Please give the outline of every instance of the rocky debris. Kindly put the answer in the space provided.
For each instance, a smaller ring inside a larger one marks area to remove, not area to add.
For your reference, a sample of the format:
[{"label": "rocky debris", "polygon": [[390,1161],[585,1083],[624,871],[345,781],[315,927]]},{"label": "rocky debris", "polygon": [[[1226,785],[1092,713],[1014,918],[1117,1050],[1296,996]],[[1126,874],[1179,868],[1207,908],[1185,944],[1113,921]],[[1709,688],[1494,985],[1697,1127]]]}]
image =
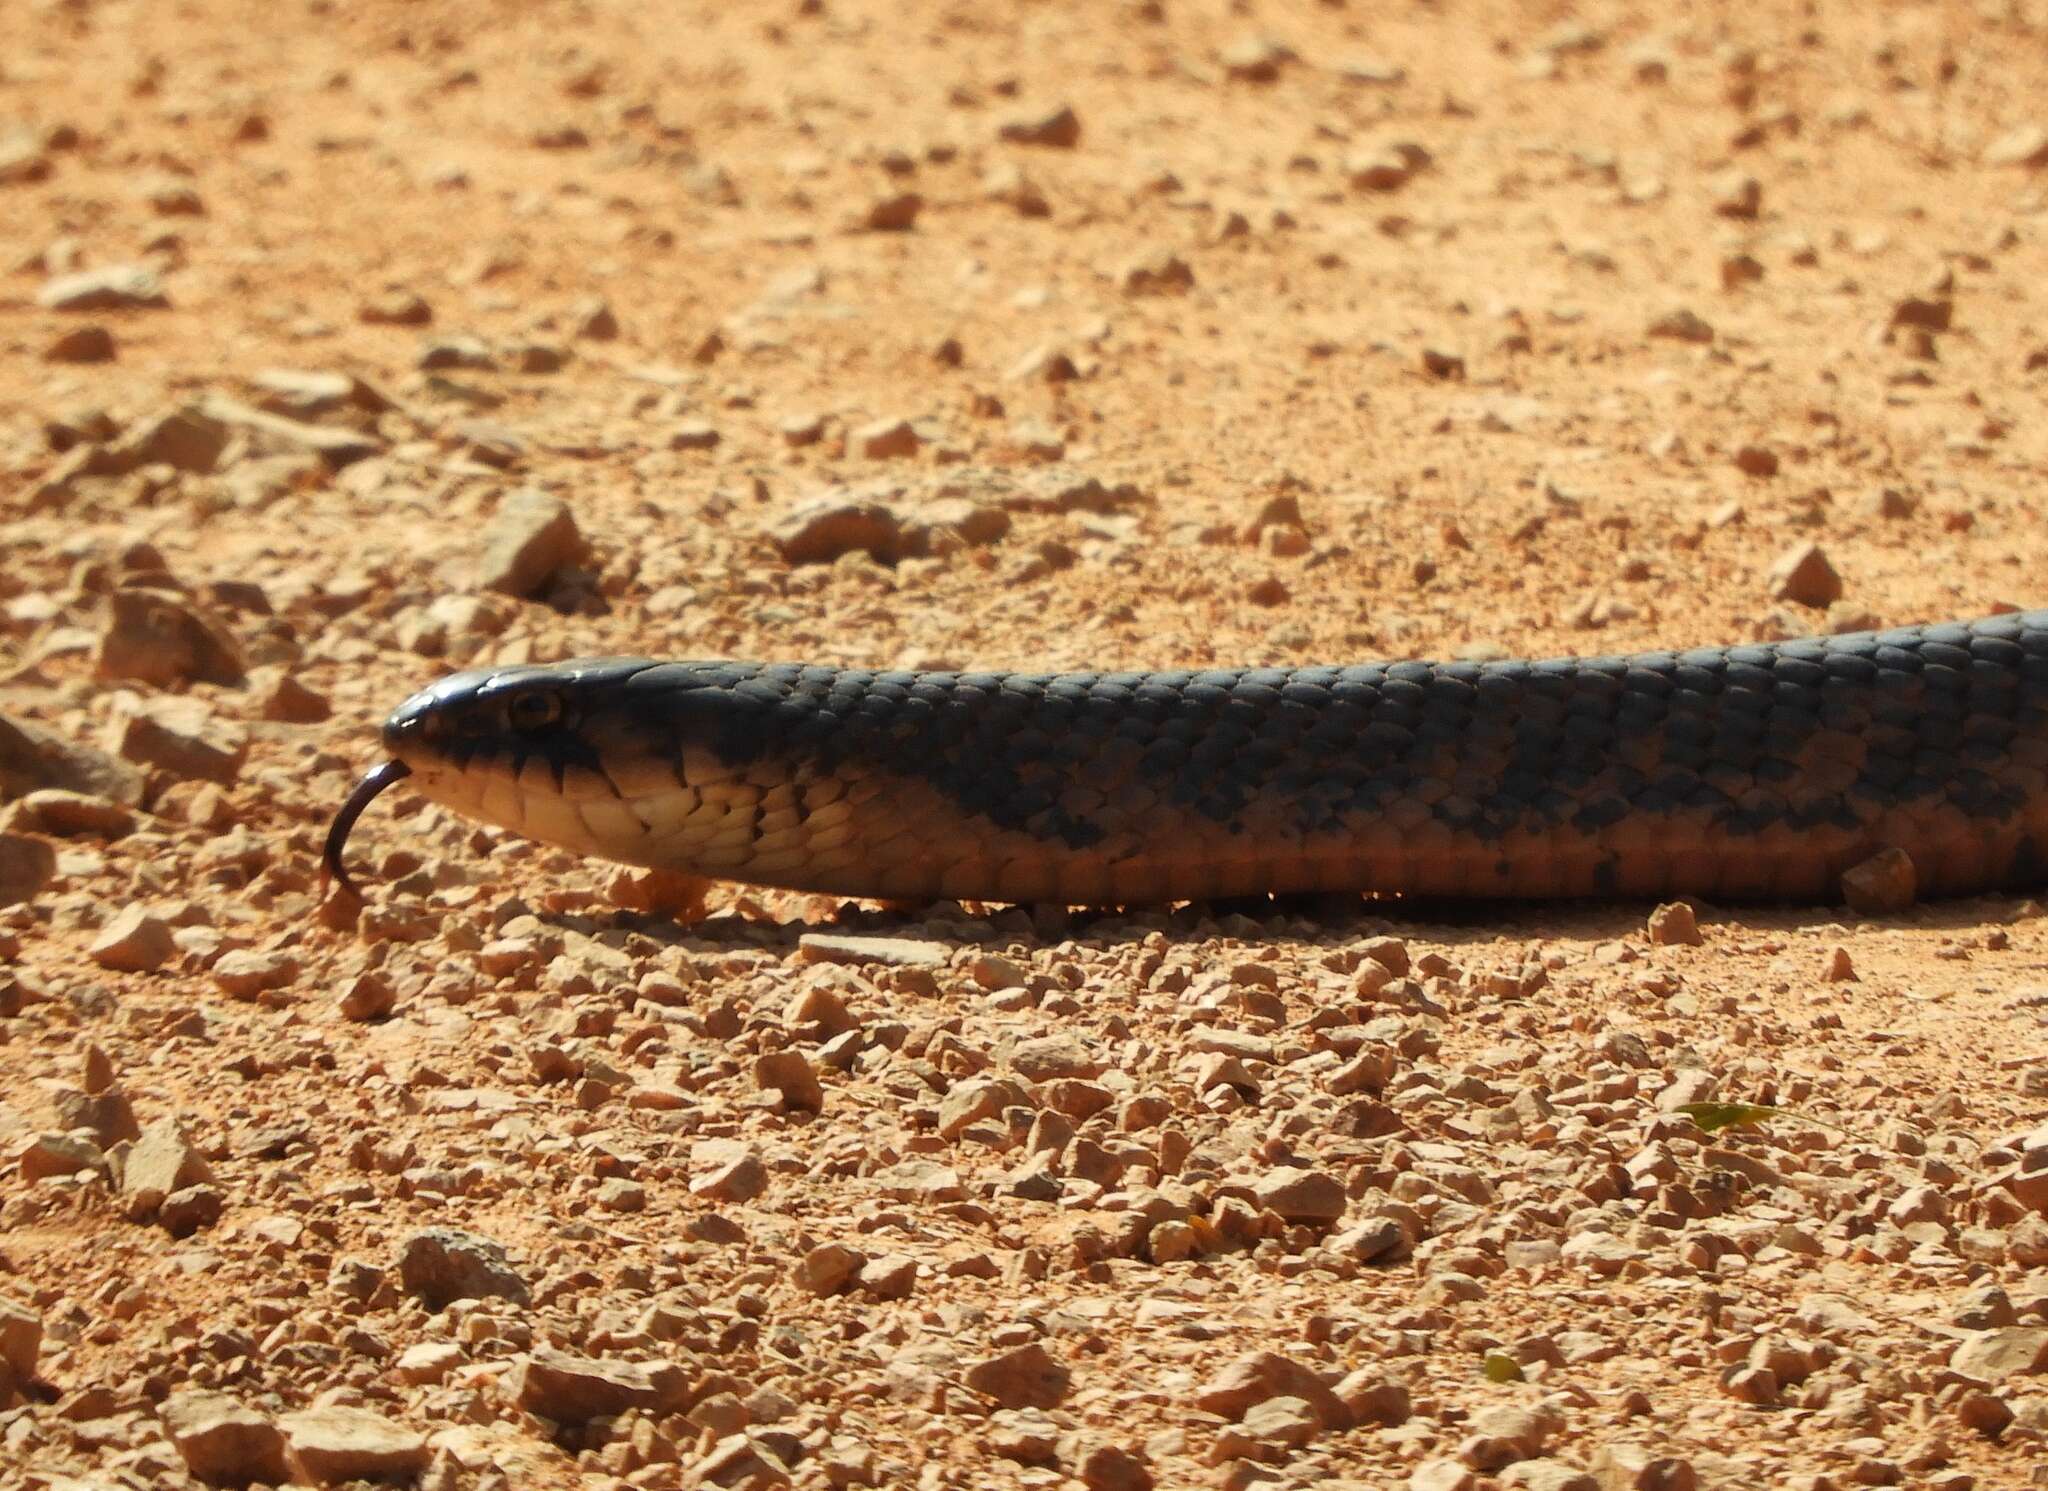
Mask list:
[{"label": "rocky debris", "polygon": [[950,961],[950,953],[945,944],[927,939],[807,932],[799,937],[799,952],[807,961],[848,965],[874,965],[886,967],[945,967]]},{"label": "rocky debris", "polygon": [[113,265],[58,276],[43,284],[35,299],[42,308],[70,312],[152,309],[166,309],[171,303],[157,274],[149,269],[128,265]]},{"label": "rocky debris", "polygon": [[221,954],[214,962],[211,973],[214,983],[225,992],[237,998],[249,999],[290,987],[300,974],[298,959],[286,952],[245,949],[235,949]]},{"label": "rocky debris", "polygon": [[0,832],[0,908],[32,900],[39,895],[55,876],[57,864],[55,850],[42,839],[16,833]]},{"label": "rocky debris", "polygon": [[1703,940],[1698,927],[1695,911],[1688,903],[1674,902],[1658,906],[1651,914],[1646,929],[1650,942],[1663,946],[1700,946]]},{"label": "rocky debris", "polygon": [[763,1090],[777,1093],[784,1107],[793,1111],[817,1113],[824,1107],[824,1091],[816,1070],[802,1053],[793,1050],[765,1053],[755,1061],[755,1079]]},{"label": "rocky debris", "polygon": [[2048,1373],[2048,1328],[2010,1325],[2005,1327],[1975,1331],[1959,1342],[1949,1359],[1949,1366],[1954,1371],[1979,1380],[1996,1383],[2012,1376]]},{"label": "rocky debris", "polygon": [[0,814],[0,826],[10,831],[39,833],[61,838],[99,838],[111,841],[125,837],[137,829],[136,815],[126,805],[95,794],[45,788],[28,792]]},{"label": "rocky debris", "polygon": [[524,1305],[530,1298],[527,1282],[511,1264],[502,1245],[487,1237],[454,1228],[429,1228],[409,1234],[400,1245],[396,1267],[404,1290],[433,1310],[441,1310],[454,1300],[503,1298]]},{"label": "rocky debris", "polygon": [[153,466],[166,466],[178,471],[202,475],[215,471],[231,437],[227,426],[198,407],[174,408],[134,423],[94,455],[89,468],[94,474],[121,475]]},{"label": "rocky debris", "polygon": [[430,324],[434,318],[429,302],[415,292],[399,287],[392,287],[361,304],[356,315],[363,324],[415,327]]},{"label": "rocky debris", "polygon": [[1143,256],[1125,267],[1119,278],[1123,293],[1132,296],[1150,296],[1179,294],[1191,289],[1195,282],[1193,271],[1183,259],[1171,251],[1161,250]]},{"label": "rocky debris", "polygon": [[529,487],[508,492],[482,534],[476,582],[484,589],[527,599],[539,593],[559,570],[582,559],[586,546],[572,513],[561,499]]},{"label": "rocky debris", "polygon": [[238,1398],[224,1392],[189,1389],[171,1394],[158,1412],[167,1434],[190,1475],[211,1486],[244,1487],[254,1484],[279,1485],[289,1479],[285,1435],[273,1421]]},{"label": "rocky debris", "polygon": [[284,1414],[279,1421],[291,1463],[302,1479],[324,1486],[350,1482],[404,1480],[416,1476],[428,1463],[428,1443],[424,1434],[397,1424],[380,1414],[364,1408],[330,1405]]},{"label": "rocky debris", "polygon": [[1413,141],[1397,140],[1359,149],[1346,158],[1342,166],[1345,176],[1352,189],[1376,193],[1393,192],[1405,186],[1432,163],[1431,152]]},{"label": "rocky debris", "polygon": [[1711,325],[1688,308],[1678,307],[1659,314],[1648,324],[1646,331],[1648,336],[1700,344],[1711,343],[1715,338],[1715,331]]},{"label": "rocky debris", "polygon": [[108,681],[133,680],[160,687],[202,682],[230,686],[242,684],[246,675],[239,649],[223,625],[205,609],[176,595],[153,589],[126,586],[109,594],[107,616],[93,651],[95,676]]},{"label": "rocky debris", "polygon": [[507,1385],[510,1397],[519,1407],[560,1424],[578,1424],[640,1408],[662,1414],[676,1412],[684,1406],[689,1389],[688,1375],[678,1363],[600,1360],[544,1348],[519,1357]]},{"label": "rocky debris", "polygon": [[1291,1222],[1313,1225],[1327,1224],[1342,1218],[1349,1200],[1343,1182],[1330,1172],[1284,1165],[1262,1175],[1252,1187],[1257,1204]]},{"label": "rocky debris", "polygon": [[107,737],[109,747],[121,758],[138,765],[159,769],[175,779],[209,781],[232,787],[237,780],[248,753],[248,733],[241,725],[214,714],[200,698],[185,696],[142,698],[124,694],[116,699]]},{"label": "rocky debris", "polygon": [[903,521],[893,509],[879,502],[853,499],[827,493],[803,502],[772,528],[771,537],[787,564],[828,564],[849,552],[862,551],[887,564],[903,556]]},{"label": "rocky debris", "polygon": [[122,972],[154,972],[170,961],[177,951],[170,926],[151,914],[146,906],[136,903],[124,908],[105,924],[88,948],[89,955],[102,967]]}]

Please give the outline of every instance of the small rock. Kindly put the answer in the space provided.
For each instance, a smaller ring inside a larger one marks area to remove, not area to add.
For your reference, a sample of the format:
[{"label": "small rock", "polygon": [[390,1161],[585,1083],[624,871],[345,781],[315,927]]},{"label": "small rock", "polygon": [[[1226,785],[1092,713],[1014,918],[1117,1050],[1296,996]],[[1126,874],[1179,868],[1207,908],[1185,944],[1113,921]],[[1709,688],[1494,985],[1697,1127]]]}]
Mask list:
[{"label": "small rock", "polygon": [[138,266],[114,265],[57,277],[46,282],[37,293],[37,304],[43,308],[65,311],[94,311],[124,309],[163,309],[171,304],[156,273]]},{"label": "small rock", "polygon": [[179,597],[153,589],[121,588],[110,593],[105,621],[95,643],[92,657],[96,677],[103,681],[134,680],[162,687],[201,682],[230,686],[242,684],[246,675],[240,652],[231,635],[209,612]]},{"label": "small rock", "polygon": [[241,1487],[255,1482],[276,1485],[289,1479],[284,1434],[270,1419],[226,1393],[190,1390],[171,1394],[158,1413],[170,1439],[193,1477],[212,1485]]},{"label": "small rock", "polygon": [[170,960],[177,952],[170,927],[138,903],[125,907],[106,924],[88,947],[88,954],[102,967],[125,972],[154,972]]},{"label": "small rock", "polygon": [[1735,466],[1746,475],[1758,478],[1768,478],[1776,475],[1780,468],[1780,460],[1776,453],[1766,446],[1751,443],[1740,446],[1734,454]]},{"label": "small rock", "polygon": [[913,1291],[920,1266],[915,1258],[905,1254],[891,1254],[867,1260],[859,1269],[853,1282],[865,1294],[877,1300],[898,1300],[908,1298]]},{"label": "small rock", "polygon": [[112,840],[122,838],[136,829],[135,815],[126,805],[95,794],[59,789],[38,789],[21,797],[5,817],[8,829],[48,834],[57,837],[91,836]]},{"label": "small rock", "polygon": [[477,579],[481,588],[523,598],[535,596],[559,569],[580,559],[586,546],[573,516],[562,500],[533,488],[521,488],[508,493],[482,533]]},{"label": "small rock", "polygon": [[971,1390],[995,1401],[998,1407],[1009,1409],[1034,1408],[1050,1410],[1064,1400],[1071,1378],[1070,1370],[1051,1356],[1039,1342],[1032,1343],[977,1361],[966,1370],[964,1381]]},{"label": "small rock", "polygon": [[196,407],[183,407],[159,414],[131,425],[102,453],[101,464],[110,474],[121,474],[152,465],[167,465],[184,472],[204,475],[215,471],[231,437],[227,424]]},{"label": "small rock", "polygon": [[922,442],[912,425],[907,420],[884,418],[872,422],[852,432],[849,443],[853,452],[867,459],[889,459],[915,456]]},{"label": "small rock", "polygon": [[428,1341],[415,1344],[401,1352],[393,1366],[394,1373],[402,1380],[413,1385],[429,1385],[441,1382],[464,1360],[463,1349],[455,1343],[446,1341]]},{"label": "small rock", "polygon": [[1689,309],[1681,307],[1666,312],[1653,319],[1646,329],[1649,336],[1701,344],[1713,342],[1715,335],[1713,327]]},{"label": "small rock", "polygon": [[1891,915],[1909,908],[1917,898],[1917,866],[1905,850],[1892,847],[1883,850],[1845,871],[1841,878],[1842,895],[1849,908],[1863,915]]},{"label": "small rock", "polygon": [[409,1235],[401,1245],[397,1264],[404,1289],[435,1311],[458,1299],[505,1298],[524,1305],[530,1299],[527,1283],[509,1263],[504,1247],[488,1237],[451,1228],[430,1228]]},{"label": "small rock", "polygon": [[171,1237],[182,1238],[217,1223],[225,1208],[225,1194],[217,1187],[207,1183],[185,1187],[167,1195],[157,1209],[157,1221]]},{"label": "small rock", "polygon": [[358,310],[358,320],[365,324],[380,325],[423,326],[431,323],[433,315],[430,305],[416,293],[403,289],[390,289],[364,303]]},{"label": "small rock", "polygon": [[45,346],[42,356],[45,362],[80,365],[102,364],[114,361],[117,355],[116,339],[109,329],[95,322],[69,329]]},{"label": "small rock", "polygon": [[429,1455],[425,1434],[396,1423],[369,1409],[334,1405],[309,1409],[284,1415],[279,1422],[294,1466],[306,1480],[323,1485],[354,1481],[409,1480],[425,1467]]},{"label": "small rock", "polygon": [[1536,1458],[1517,1462],[1507,1467],[1500,1477],[1500,1485],[1508,1491],[1603,1491],[1599,1479],[1590,1473],[1565,1461],[1547,1458]]},{"label": "small rock", "polygon": [[1254,1196],[1260,1206],[1274,1212],[1289,1222],[1313,1225],[1327,1224],[1342,1217],[1349,1201],[1343,1182],[1329,1172],[1283,1165],[1264,1174],[1253,1185]]},{"label": "small rock", "polygon": [[1659,905],[1649,916],[1646,933],[1653,944],[1668,946],[1678,945],[1701,946],[1702,940],[1693,908],[1683,901]]},{"label": "small rock", "polygon": [[1342,169],[1347,182],[1355,190],[1383,193],[1395,191],[1404,186],[1431,163],[1432,157],[1427,149],[1411,141],[1393,141],[1354,152],[1343,161]]},{"label": "small rock", "polygon": [[122,1167],[122,1191],[129,1199],[130,1216],[145,1217],[155,1212],[170,1195],[212,1181],[211,1168],[203,1155],[187,1141],[176,1119],[161,1119],[147,1126],[128,1152]]},{"label": "small rock", "polygon": [[998,135],[1003,141],[1032,146],[1070,149],[1078,145],[1081,135],[1081,125],[1077,114],[1070,105],[1060,104],[1049,109],[1019,114],[1001,124]]},{"label": "small rock", "polygon": [[2031,122],[2016,127],[1990,142],[1985,148],[1982,158],[1985,164],[1993,166],[2014,166],[2032,168],[2048,166],[2048,127],[2038,122]]},{"label": "small rock", "polygon": [[1695,1491],[1698,1476],[1689,1460],[1660,1454],[1645,1445],[1623,1442],[1606,1444],[1594,1451],[1591,1467],[1603,1491]]},{"label": "small rock", "polygon": [[34,1136],[21,1149],[15,1161],[22,1181],[32,1184],[46,1179],[102,1170],[107,1163],[106,1157],[98,1145],[68,1133],[47,1133]]},{"label": "small rock", "polygon": [[1009,1053],[1009,1066],[1025,1081],[1037,1083],[1062,1078],[1092,1079],[1104,1070],[1106,1063],[1100,1052],[1072,1032],[1022,1039]]},{"label": "small rock", "polygon": [[1075,1471],[1088,1491],[1153,1491],[1156,1481],[1146,1464],[1128,1451],[1112,1445],[1095,1445],[1083,1455]]},{"label": "small rock", "polygon": [[250,679],[258,712],[267,721],[295,724],[311,724],[323,722],[332,716],[332,706],[326,695],[309,687],[286,669],[261,669]]},{"label": "small rock", "polygon": [[212,966],[211,975],[217,986],[234,997],[247,999],[288,987],[297,980],[300,970],[298,960],[287,952],[238,949],[222,954]]},{"label": "small rock", "polygon": [[621,327],[614,311],[606,301],[599,297],[590,297],[576,303],[569,311],[571,335],[582,340],[614,340],[620,335]]},{"label": "small rock", "polygon": [[27,1305],[0,1294],[0,1409],[8,1406],[12,1396],[36,1380],[43,1329],[41,1317]]},{"label": "small rock", "polygon": [[786,1049],[762,1054],[754,1063],[754,1077],[760,1089],[776,1091],[787,1109],[813,1113],[823,1111],[824,1092],[816,1070],[802,1052]]},{"label": "small rock", "polygon": [[1120,277],[1123,292],[1131,297],[1183,294],[1194,286],[1194,273],[1184,260],[1170,250],[1161,250],[1144,256],[1125,267]]},{"label": "small rock", "polygon": [[248,753],[248,734],[240,725],[216,716],[199,698],[187,696],[140,698],[118,695],[109,730],[109,745],[121,758],[143,766],[158,768],[175,778],[207,780],[227,787],[235,783]]},{"label": "small rock", "polygon": [[1773,599],[1789,601],[1817,609],[1824,609],[1842,597],[1844,587],[1840,576],[1818,544],[1805,542],[1784,551],[1772,565],[1767,578],[1767,591]]},{"label": "small rock", "polygon": [[2013,1375],[2048,1373],[2048,1328],[2013,1326],[1974,1332],[1958,1343],[1948,1363],[1953,1371],[1994,1383]]},{"label": "small rock", "polygon": [[658,1414],[679,1412],[688,1401],[689,1375],[681,1365],[669,1361],[647,1362],[594,1359],[542,1347],[518,1359],[509,1378],[508,1392],[518,1407],[560,1424],[580,1424],[595,1418],[615,1416],[635,1407]]},{"label": "small rock", "polygon": [[798,1287],[815,1296],[830,1296],[847,1287],[866,1261],[865,1255],[857,1249],[841,1244],[829,1243],[812,1247],[793,1267],[792,1276]]},{"label": "small rock", "polygon": [[56,855],[54,849],[42,839],[14,833],[0,833],[0,907],[10,906],[31,900],[43,890],[56,875]]},{"label": "small rock", "polygon": [[338,1002],[338,1008],[345,1018],[354,1021],[367,1021],[381,1018],[391,1012],[395,1005],[396,996],[394,987],[386,977],[374,970],[366,970],[352,980]]},{"label": "small rock", "polygon": [[1724,173],[1710,182],[1710,199],[1716,215],[1741,220],[1753,220],[1759,215],[1762,195],[1761,183],[1752,175],[1738,170]]},{"label": "small rock", "polygon": [[1195,1392],[1193,1400],[1198,1408],[1236,1421],[1254,1405],[1276,1397],[1295,1397],[1310,1403],[1326,1428],[1339,1429],[1350,1425],[1350,1410],[1309,1366],[1275,1352],[1261,1350],[1239,1358]]},{"label": "small rock", "polygon": [[902,521],[898,514],[883,503],[852,499],[840,494],[829,494],[805,501],[772,527],[769,535],[788,564],[830,564],[846,553],[863,550],[881,563],[892,563],[901,556],[904,540]]},{"label": "small rock", "polygon": [[871,201],[861,213],[855,226],[861,230],[872,232],[907,232],[912,229],[924,205],[924,198],[914,191],[898,191],[881,194]]}]

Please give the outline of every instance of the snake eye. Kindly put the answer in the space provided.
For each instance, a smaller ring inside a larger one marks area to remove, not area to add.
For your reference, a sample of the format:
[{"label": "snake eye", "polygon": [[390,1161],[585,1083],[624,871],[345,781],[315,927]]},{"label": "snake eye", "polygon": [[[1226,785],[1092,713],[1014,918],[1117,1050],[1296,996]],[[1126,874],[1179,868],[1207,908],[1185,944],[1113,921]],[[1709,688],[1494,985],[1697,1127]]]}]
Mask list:
[{"label": "snake eye", "polygon": [[550,691],[536,690],[519,694],[510,700],[507,707],[509,722],[517,729],[527,732],[537,732],[555,724],[561,719],[563,711],[562,701],[558,694]]}]

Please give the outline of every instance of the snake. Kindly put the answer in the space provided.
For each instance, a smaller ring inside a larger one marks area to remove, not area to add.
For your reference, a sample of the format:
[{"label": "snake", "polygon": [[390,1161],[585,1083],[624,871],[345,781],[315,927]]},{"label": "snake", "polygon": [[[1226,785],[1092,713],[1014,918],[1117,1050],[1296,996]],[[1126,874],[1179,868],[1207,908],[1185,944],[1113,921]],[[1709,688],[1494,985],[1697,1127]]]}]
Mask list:
[{"label": "snake", "polygon": [[1915,894],[1962,895],[2048,884],[2048,609],[1896,629],[1622,656],[1123,672],[879,671],[819,664],[595,658],[458,671],[406,699],[381,727],[387,758],[350,793],[327,835],[322,872],[356,894],[342,856],[363,808],[397,781],[456,814],[574,853],[706,879],[878,900],[1132,905],[1325,892],[1427,897],[1835,900],[1846,873],[1892,850],[1907,857]]}]

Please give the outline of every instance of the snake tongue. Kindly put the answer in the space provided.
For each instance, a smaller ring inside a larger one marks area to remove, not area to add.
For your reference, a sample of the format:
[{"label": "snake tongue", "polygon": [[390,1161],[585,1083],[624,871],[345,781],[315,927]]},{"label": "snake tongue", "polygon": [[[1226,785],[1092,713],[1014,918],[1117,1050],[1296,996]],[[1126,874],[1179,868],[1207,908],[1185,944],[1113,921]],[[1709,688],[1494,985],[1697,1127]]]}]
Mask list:
[{"label": "snake tongue", "polygon": [[411,767],[396,759],[385,761],[373,769],[356,785],[338,811],[327,834],[322,859],[321,888],[324,895],[330,877],[352,896],[360,900],[360,892],[344,868],[342,854],[347,839],[355,823],[372,800],[392,784],[411,774]]}]

